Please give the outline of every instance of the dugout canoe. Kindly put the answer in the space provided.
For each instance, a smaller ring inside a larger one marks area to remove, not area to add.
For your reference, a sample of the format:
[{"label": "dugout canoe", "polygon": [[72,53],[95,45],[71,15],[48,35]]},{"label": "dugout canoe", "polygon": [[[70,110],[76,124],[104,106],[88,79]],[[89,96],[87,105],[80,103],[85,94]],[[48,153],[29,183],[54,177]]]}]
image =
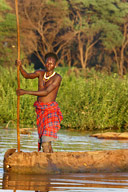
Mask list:
[{"label": "dugout canoe", "polygon": [[128,149],[111,150],[99,151],[77,152],[56,152],[52,153],[34,152],[18,152],[17,153],[15,149],[10,149],[5,153],[4,160],[4,171],[6,172],[10,172],[24,174],[51,174],[72,173],[95,173],[124,172],[128,172]]}]

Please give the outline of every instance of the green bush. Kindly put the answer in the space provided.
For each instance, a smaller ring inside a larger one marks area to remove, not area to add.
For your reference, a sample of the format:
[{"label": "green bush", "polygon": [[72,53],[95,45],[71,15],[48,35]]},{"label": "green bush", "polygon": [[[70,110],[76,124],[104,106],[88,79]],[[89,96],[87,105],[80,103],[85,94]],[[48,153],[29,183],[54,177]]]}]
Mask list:
[{"label": "green bush", "polygon": [[[77,71],[77,75],[75,69],[62,68],[58,68],[57,71],[62,75],[63,79],[58,93],[57,102],[58,102],[64,117],[62,123],[62,127],[67,128],[71,128],[83,130],[96,130],[107,129],[109,128],[118,130],[119,131],[128,129],[128,78],[120,79],[115,73],[109,76],[105,74],[93,71],[93,69],[87,73],[85,78],[83,71]],[[0,84],[0,103],[1,101],[0,110],[0,123],[6,123],[10,120],[16,121],[17,115],[16,117],[17,110],[16,112],[17,99],[16,92],[17,84],[16,69],[6,69],[1,67]],[[37,100],[35,96],[26,95],[20,97],[20,122],[21,126],[25,126],[27,124],[32,125],[36,125],[36,117],[35,110],[33,106],[34,101]],[[37,90],[37,79],[31,80],[27,80],[21,77],[21,88],[31,90]],[[32,67],[28,67],[26,71],[32,71]]]}]

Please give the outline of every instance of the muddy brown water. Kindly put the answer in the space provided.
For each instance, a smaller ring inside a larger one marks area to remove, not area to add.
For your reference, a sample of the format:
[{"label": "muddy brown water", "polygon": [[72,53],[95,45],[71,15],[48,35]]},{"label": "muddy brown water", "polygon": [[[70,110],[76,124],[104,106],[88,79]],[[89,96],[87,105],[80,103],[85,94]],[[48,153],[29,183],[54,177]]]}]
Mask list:
[{"label": "muddy brown water", "polygon": [[[85,191],[92,192],[92,191],[99,192],[116,191],[121,192],[126,191],[128,192],[128,173],[121,173],[89,174],[79,174],[81,173],[75,174],[47,175],[28,175],[8,174],[3,172],[3,162],[4,154],[7,149],[13,148],[17,148],[17,136],[16,129],[13,128],[3,129],[1,125],[0,130],[0,192],[7,191],[5,192],[11,191],[36,191],[49,192],[60,191],[81,192]],[[69,152],[78,151],[92,151],[96,150],[123,149],[128,149],[128,140],[99,140],[96,138],[89,137],[88,133],[63,130],[60,130],[58,136],[59,136],[58,140],[53,145],[54,151],[71,151]],[[38,136],[36,131],[32,131],[30,135],[21,135],[21,150],[25,152],[37,151],[37,144]]]}]

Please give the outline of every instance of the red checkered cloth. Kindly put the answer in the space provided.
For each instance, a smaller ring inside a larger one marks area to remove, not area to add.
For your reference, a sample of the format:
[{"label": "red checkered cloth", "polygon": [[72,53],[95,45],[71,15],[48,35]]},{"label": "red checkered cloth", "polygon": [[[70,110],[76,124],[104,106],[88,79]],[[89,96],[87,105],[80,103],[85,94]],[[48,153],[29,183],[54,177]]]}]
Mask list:
[{"label": "red checkered cloth", "polygon": [[[54,102],[45,103],[36,101],[34,104],[34,107],[36,107],[37,119],[37,125],[39,138],[40,140],[42,136],[47,136],[55,138],[57,138],[57,132],[60,128],[60,123],[63,118],[63,117],[57,102],[54,101]],[[41,148],[41,147],[39,143],[38,144],[38,152]]]}]

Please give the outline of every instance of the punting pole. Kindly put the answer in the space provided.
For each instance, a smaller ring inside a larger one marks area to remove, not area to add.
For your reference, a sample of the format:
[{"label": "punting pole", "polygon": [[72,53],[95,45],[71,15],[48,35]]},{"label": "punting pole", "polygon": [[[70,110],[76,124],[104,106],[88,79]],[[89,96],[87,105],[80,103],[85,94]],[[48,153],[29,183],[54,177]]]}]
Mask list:
[{"label": "punting pole", "polygon": [[[18,6],[18,0],[15,0],[15,7],[16,13],[17,27],[17,41],[18,55],[18,60],[20,60],[20,34],[19,21]],[[20,96],[17,96],[17,148],[19,153],[20,151],[20,134],[19,125],[19,121],[20,117],[19,119],[20,114],[19,110],[20,106]],[[17,66],[17,77],[18,89],[20,89],[20,79],[19,66]]]}]

